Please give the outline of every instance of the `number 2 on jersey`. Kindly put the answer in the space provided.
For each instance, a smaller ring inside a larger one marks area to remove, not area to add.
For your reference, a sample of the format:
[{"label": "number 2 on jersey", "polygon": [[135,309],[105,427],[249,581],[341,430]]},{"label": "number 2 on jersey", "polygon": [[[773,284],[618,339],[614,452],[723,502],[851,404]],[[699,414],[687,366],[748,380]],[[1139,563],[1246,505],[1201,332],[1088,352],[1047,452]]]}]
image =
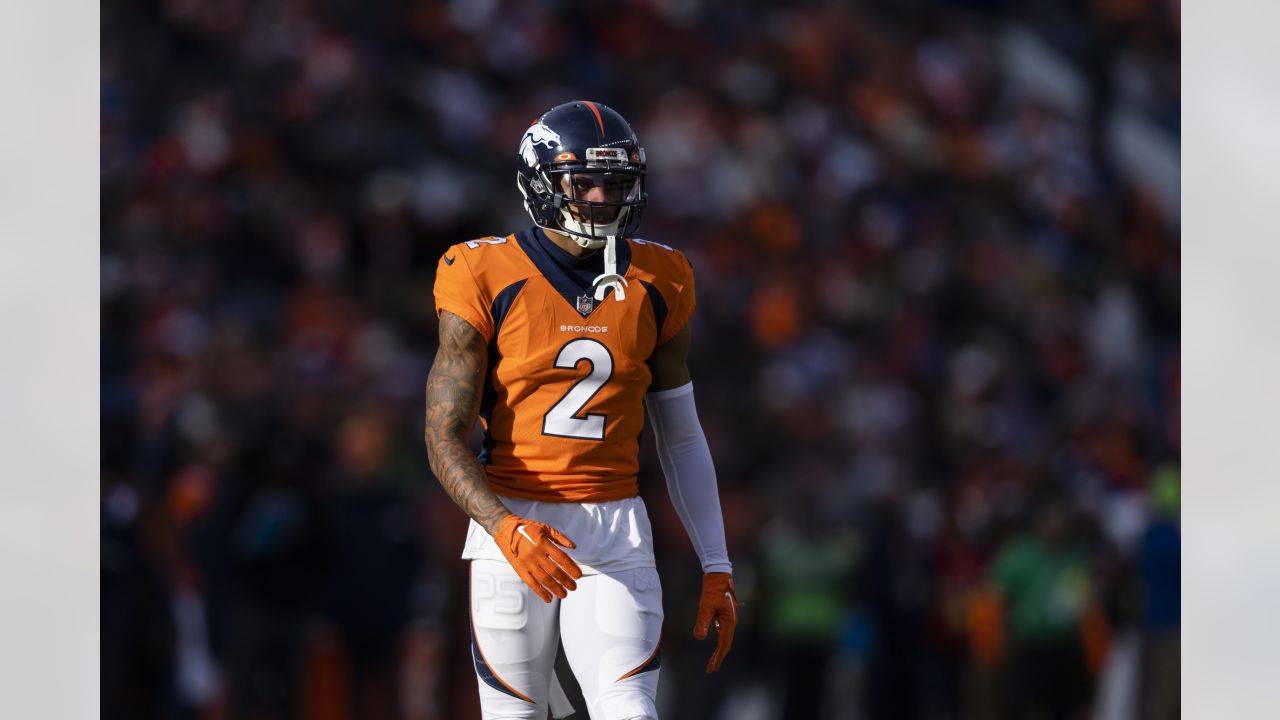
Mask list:
[{"label": "number 2 on jersey", "polygon": [[581,417],[577,416],[612,376],[613,360],[607,348],[600,342],[587,338],[579,338],[568,343],[560,349],[553,367],[565,369],[576,369],[580,361],[587,360],[592,369],[586,376],[578,380],[558,402],[544,415],[543,434],[577,439],[604,440],[606,414],[588,413]]},{"label": "number 2 on jersey", "polygon": [[468,240],[467,245],[472,251],[479,247],[481,242],[485,243],[485,245],[502,245],[502,243],[507,242],[507,238],[501,237],[481,237],[480,240]]}]

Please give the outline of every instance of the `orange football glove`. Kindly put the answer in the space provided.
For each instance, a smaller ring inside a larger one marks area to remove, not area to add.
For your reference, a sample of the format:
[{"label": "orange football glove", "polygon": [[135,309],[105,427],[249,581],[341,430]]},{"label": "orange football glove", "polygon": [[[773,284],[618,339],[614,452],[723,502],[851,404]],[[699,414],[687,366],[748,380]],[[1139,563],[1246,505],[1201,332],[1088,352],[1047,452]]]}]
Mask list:
[{"label": "orange football glove", "polygon": [[706,638],[713,621],[717,630],[717,645],[706,667],[706,673],[716,672],[731,648],[738,617],[737,612],[738,603],[731,573],[708,573],[703,576],[702,588],[694,635],[696,639],[702,640]]},{"label": "orange football glove", "polygon": [[553,594],[562,599],[567,596],[567,592],[576,589],[575,580],[583,575],[576,562],[558,546],[572,549],[576,547],[574,543],[557,530],[547,525],[509,514],[503,518],[494,537],[496,543],[510,564],[524,582],[547,603],[551,602]]}]

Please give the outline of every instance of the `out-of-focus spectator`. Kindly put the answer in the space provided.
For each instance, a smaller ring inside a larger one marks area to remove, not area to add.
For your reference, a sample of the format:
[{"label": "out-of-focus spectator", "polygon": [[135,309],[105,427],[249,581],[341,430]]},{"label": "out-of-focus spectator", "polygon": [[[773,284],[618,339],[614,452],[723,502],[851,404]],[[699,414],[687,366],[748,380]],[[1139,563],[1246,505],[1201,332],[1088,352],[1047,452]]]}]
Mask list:
[{"label": "out-of-focus spectator", "polygon": [[103,487],[101,564],[102,568],[101,626],[102,670],[102,717],[107,718],[164,718],[174,699],[173,673],[176,639],[173,618],[169,611],[172,591],[161,569],[165,566],[156,544],[162,535],[156,525],[163,520],[159,508],[143,505],[135,489],[119,479],[111,478]]},{"label": "out-of-focus spectator", "polygon": [[1180,530],[1178,520],[1180,501],[1180,477],[1175,468],[1162,468],[1153,479],[1150,496],[1155,515],[1141,538],[1141,572],[1147,591],[1143,624],[1143,673],[1141,698],[1143,718],[1165,719],[1180,717],[1180,695],[1170,690],[1179,686],[1180,668],[1180,594],[1181,580]]},{"label": "out-of-focus spectator", "polygon": [[333,531],[342,542],[335,546],[327,576],[329,612],[341,638],[349,672],[350,719],[367,720],[401,716],[398,667],[405,630],[410,620],[412,585],[420,570],[421,559],[417,518],[401,493],[391,487],[385,469],[388,428],[375,412],[366,411],[347,418],[338,432],[338,467],[332,504]]},{"label": "out-of-focus spectator", "polygon": [[829,700],[829,667],[849,605],[849,579],[855,558],[856,546],[852,538],[818,520],[802,509],[806,504],[801,496],[786,500],[788,511],[762,530],[761,584],[760,601],[763,606],[757,616],[763,624],[770,656],[766,667],[779,692],[781,704],[779,717],[789,720],[821,716]]},{"label": "out-of-focus spectator", "polygon": [[914,512],[907,505],[912,502],[898,492],[892,491],[877,500],[871,517],[866,562],[862,569],[861,589],[874,626],[867,678],[867,705],[869,718],[920,717],[935,709],[937,689],[929,685],[928,673],[938,671],[930,665],[935,648],[931,646],[933,600],[935,580],[931,541],[936,527],[936,512],[917,504]]},{"label": "out-of-focus spectator", "polygon": [[304,641],[310,617],[320,606],[322,580],[333,553],[331,530],[327,527],[317,488],[319,470],[310,460],[316,450],[270,435],[262,439],[245,464],[245,475],[230,481],[239,484],[226,498],[226,552],[229,558],[229,594],[226,619],[227,649],[226,659],[233,688],[231,702],[233,717],[297,717],[303,684]]},{"label": "out-of-focus spectator", "polygon": [[1056,498],[1038,510],[1033,530],[1010,539],[993,560],[989,578],[1000,593],[1007,609],[1010,646],[1008,673],[1012,688],[1007,716],[1019,718],[1041,715],[1065,719],[1084,717],[1091,698],[1091,681],[1081,632],[1094,595],[1084,550],[1075,542],[1068,509]]}]

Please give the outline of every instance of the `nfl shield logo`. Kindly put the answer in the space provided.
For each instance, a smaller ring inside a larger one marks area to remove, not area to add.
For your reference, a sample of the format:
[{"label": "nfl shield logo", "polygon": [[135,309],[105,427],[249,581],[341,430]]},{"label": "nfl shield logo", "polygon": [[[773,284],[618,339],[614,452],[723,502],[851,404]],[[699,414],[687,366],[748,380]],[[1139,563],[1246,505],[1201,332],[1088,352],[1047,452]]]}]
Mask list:
[{"label": "nfl shield logo", "polygon": [[589,295],[577,295],[576,307],[579,313],[585,316],[591,313],[593,306],[593,298]]}]

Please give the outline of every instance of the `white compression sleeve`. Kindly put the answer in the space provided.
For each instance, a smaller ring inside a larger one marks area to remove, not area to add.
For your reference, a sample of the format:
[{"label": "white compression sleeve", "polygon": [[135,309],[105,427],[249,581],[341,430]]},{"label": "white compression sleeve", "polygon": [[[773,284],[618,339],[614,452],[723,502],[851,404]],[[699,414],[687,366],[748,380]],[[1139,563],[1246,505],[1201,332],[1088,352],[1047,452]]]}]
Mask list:
[{"label": "white compression sleeve", "polygon": [[646,407],[656,440],[657,449],[672,503],[683,523],[701,562],[703,572],[732,572],[732,566],[729,561],[714,466],[707,442],[697,417],[692,382],[677,388],[648,393],[645,399]]}]

